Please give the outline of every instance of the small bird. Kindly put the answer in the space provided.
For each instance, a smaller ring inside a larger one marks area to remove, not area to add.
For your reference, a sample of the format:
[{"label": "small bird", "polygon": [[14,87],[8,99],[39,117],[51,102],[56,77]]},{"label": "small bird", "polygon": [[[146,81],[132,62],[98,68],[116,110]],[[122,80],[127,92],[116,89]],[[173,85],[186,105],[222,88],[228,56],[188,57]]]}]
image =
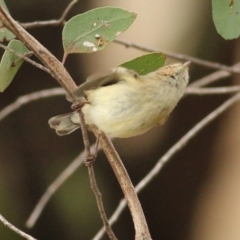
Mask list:
[{"label": "small bird", "polygon": [[[180,99],[183,95],[189,79],[188,68],[191,62],[183,63],[176,63],[164,66],[153,72],[144,75],[140,75],[136,72],[122,67],[118,67],[105,72],[98,73],[90,76],[87,81],[78,87],[73,93],[78,98],[85,97],[87,101],[82,108],[86,124],[90,130],[93,124],[101,131],[114,138],[126,138],[136,136],[142,134],[151,128],[157,125],[161,125],[165,123],[169,115],[175,107]],[[69,134],[80,127],[80,121],[78,111],[73,112],[53,117],[49,121],[50,127],[56,130],[56,133],[61,136]]]}]

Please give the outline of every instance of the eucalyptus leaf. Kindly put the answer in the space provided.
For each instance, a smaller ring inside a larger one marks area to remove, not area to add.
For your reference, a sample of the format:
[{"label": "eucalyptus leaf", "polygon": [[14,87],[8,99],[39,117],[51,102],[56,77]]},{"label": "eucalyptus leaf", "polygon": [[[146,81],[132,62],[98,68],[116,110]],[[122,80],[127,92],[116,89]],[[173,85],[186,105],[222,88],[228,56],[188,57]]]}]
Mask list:
[{"label": "eucalyptus leaf", "polygon": [[218,33],[225,39],[234,39],[239,37],[240,35],[240,1],[234,0],[212,0],[212,10],[213,20]]},{"label": "eucalyptus leaf", "polygon": [[[3,26],[1,20],[0,23],[0,42],[3,42],[5,40],[9,41],[15,38],[15,35],[10,31],[4,27]],[[7,12],[9,12],[5,3],[4,0],[0,0],[0,6],[4,8]]]},{"label": "eucalyptus leaf", "polygon": [[70,53],[89,53],[96,52],[102,50],[120,34],[126,30],[132,23],[136,17],[136,13],[127,11],[123,9],[119,8],[111,7],[104,7],[100,8],[94,9],[82,14],[77,15],[69,20],[65,25],[62,34],[64,51],[66,56]]},{"label": "eucalyptus leaf", "polygon": [[[23,62],[22,58],[7,50],[6,50],[3,55],[1,60],[0,67],[0,92],[3,92],[9,85],[12,81]],[[11,40],[8,45],[8,48],[18,53],[19,54],[25,55],[30,53],[30,51],[26,48],[24,44],[18,40]]]},{"label": "eucalyptus leaf", "polygon": [[166,57],[164,54],[160,53],[150,53],[134,59],[124,63],[119,66],[124,67],[135,71],[141,75],[145,75],[151,72],[155,71],[161,67],[164,66],[166,58]]}]

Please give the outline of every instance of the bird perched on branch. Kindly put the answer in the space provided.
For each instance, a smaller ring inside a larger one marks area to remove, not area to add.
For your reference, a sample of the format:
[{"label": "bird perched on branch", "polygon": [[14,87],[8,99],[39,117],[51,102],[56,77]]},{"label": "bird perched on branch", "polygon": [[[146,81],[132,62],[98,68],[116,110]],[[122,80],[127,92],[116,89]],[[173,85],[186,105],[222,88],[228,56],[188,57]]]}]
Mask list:
[{"label": "bird perched on branch", "polygon": [[[87,81],[78,87],[73,93],[78,98],[85,96],[87,101],[82,108],[86,124],[91,131],[91,125],[95,125],[100,131],[104,132],[111,137],[122,138],[126,138],[142,134],[154,126],[164,124],[168,117],[183,95],[189,79],[188,69],[190,62],[183,63],[176,63],[164,66],[153,72],[144,75],[140,75],[136,72],[122,67],[118,67],[106,72],[101,72],[90,76]],[[50,127],[55,129],[59,136],[69,134],[80,127],[79,113],[77,111],[53,117],[49,121]]]}]

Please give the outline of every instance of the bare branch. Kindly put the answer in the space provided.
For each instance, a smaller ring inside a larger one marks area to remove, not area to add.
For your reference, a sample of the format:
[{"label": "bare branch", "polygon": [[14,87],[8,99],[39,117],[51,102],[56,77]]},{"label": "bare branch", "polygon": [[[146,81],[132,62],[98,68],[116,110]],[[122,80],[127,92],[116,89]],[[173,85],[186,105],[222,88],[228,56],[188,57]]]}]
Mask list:
[{"label": "bare branch", "polygon": [[10,114],[12,113],[24,105],[37,100],[44,98],[52,97],[60,95],[65,95],[66,92],[61,88],[55,88],[51,89],[43,90],[35,92],[20,97],[14,102],[6,107],[0,111],[0,121],[2,120]]},{"label": "bare branch", "polygon": [[[112,225],[119,219],[119,217],[127,205],[126,199],[123,198],[119,203],[118,207],[117,207],[109,220],[109,224]],[[105,229],[102,227],[94,237],[92,240],[100,240],[103,236],[105,232]]]},{"label": "bare branch", "polygon": [[219,116],[230,107],[235,103],[240,100],[240,93],[237,94],[230,98],[221,105],[214,110],[199,122],[191,129],[175,144],[163,155],[153,169],[149,172],[145,178],[140,181],[136,187],[136,191],[138,192],[142,190],[150,180],[158,174],[166,162],[170,160],[171,156],[172,157],[180,150],[199,132],[205,127]]},{"label": "bare branch", "polygon": [[[104,207],[102,199],[102,196],[98,188],[95,176],[93,165],[96,155],[94,157],[91,152],[90,145],[87,128],[86,126],[83,112],[82,112],[80,108],[78,111],[81,124],[81,128],[83,139],[85,150],[86,155],[85,160],[85,165],[87,166],[88,170],[91,187],[95,196],[97,204],[98,209],[106,231],[108,235],[111,240],[117,240],[117,239],[108,221]],[[98,130],[96,128],[96,134],[97,140],[99,134]],[[98,145],[97,142],[96,145]]]},{"label": "bare branch", "polygon": [[74,5],[78,2],[78,0],[74,0],[69,3],[69,4],[62,14],[62,16],[57,20],[40,21],[38,21],[27,23],[20,23],[23,28],[28,29],[36,27],[53,26],[64,25],[65,21],[65,19],[68,13],[69,13],[73,6]]},{"label": "bare branch", "polygon": [[93,190],[94,194],[96,198],[97,203],[100,214],[102,220],[106,231],[108,235],[111,240],[117,240],[117,239],[108,221],[106,213],[104,207],[102,199],[102,195],[98,188],[94,172],[94,169],[92,163],[90,166],[88,166],[89,177],[91,182],[91,186]]},{"label": "bare branch", "polygon": [[81,129],[83,138],[84,148],[85,146],[86,158],[88,160],[93,158],[90,150],[90,143],[89,141],[87,128],[86,126],[83,112],[80,109],[79,113],[79,117],[80,119]]},{"label": "bare branch", "polygon": [[227,87],[221,87],[203,88],[187,87],[185,94],[190,95],[202,95],[223,94],[228,94],[235,93],[240,91],[240,86],[231,86]]},{"label": "bare branch", "polygon": [[[235,103],[240,100],[240,93],[238,93],[226,101],[221,105],[209,114],[199,122],[191,129],[177,142],[161,157],[157,163],[153,168],[135,187],[136,193],[138,193],[145,188],[162,169],[165,164],[179,151],[186,146],[189,141],[199,132],[211,122]],[[119,217],[123,210],[126,206],[126,202],[123,198],[113,214],[109,220],[109,223],[112,225]],[[98,240],[102,238],[104,234],[104,228],[101,228],[97,234],[95,235],[94,240]]]},{"label": "bare branch", "polygon": [[67,15],[75,4],[79,1],[77,0],[72,0],[64,11],[62,15],[59,20],[60,22],[64,22]]},{"label": "bare branch", "polygon": [[[223,71],[217,71],[204,77],[198,80],[193,82],[194,83],[189,84],[189,87],[199,87],[207,85],[219,80],[230,76],[231,74],[229,72]],[[236,64],[231,67],[238,70],[240,67],[240,63],[236,63]]]},{"label": "bare branch", "polygon": [[17,56],[21,58],[27,62],[28,62],[34,66],[44,71],[45,71],[50,74],[50,73],[49,69],[38,63],[30,59],[25,55],[19,53],[12,49],[11,49],[8,47],[0,43],[0,47],[10,52],[15,54]]},{"label": "bare branch", "polygon": [[[26,226],[30,228],[34,226],[37,220],[41,214],[44,208],[52,196],[65,181],[75,172],[77,168],[79,168],[82,164],[84,162],[85,152],[83,152],[85,151],[81,152],[77,158],[72,161],[66,169],[64,169],[64,170],[54,182],[50,185],[49,186],[46,191],[40,199],[34,209],[27,221],[26,224]],[[94,148],[94,145],[90,147],[93,151]]]},{"label": "bare branch", "polygon": [[59,60],[54,56],[43,46],[32,36],[21,27],[2,7],[0,7],[0,19],[3,25],[15,34],[19,40],[23,42],[27,47],[29,49],[34,52],[35,56],[49,69],[50,73],[52,76],[54,78],[59,82],[69,95],[73,101],[75,101],[75,97],[72,92],[77,86],[76,85],[69,74],[63,66],[61,62],[57,61]]},{"label": "bare branch", "polygon": [[38,240],[29,235],[25,233],[13,225],[8,221],[0,214],[0,221],[7,227],[18,234],[19,235],[23,237],[28,240]]},{"label": "bare branch", "polygon": [[182,54],[179,54],[172,52],[169,51],[156,49],[150,48],[143,46],[130,42],[129,42],[122,40],[118,40],[118,39],[113,42],[126,46],[127,47],[138,49],[147,52],[160,52],[168,56],[169,57],[177,59],[186,61],[190,61],[198,65],[213,69],[218,69],[226,71],[230,73],[239,74],[240,74],[240,70],[232,67],[227,66],[222,64],[196,58]]},{"label": "bare branch", "polygon": [[[102,148],[105,153],[110,164],[114,172],[121,187],[125,197],[134,222],[135,232],[136,233],[135,238],[137,240],[139,239],[150,240],[151,238],[145,217],[139,200],[128,174],[120,158],[111,141],[105,133],[101,133],[100,139],[99,140],[101,144]],[[98,130],[93,128],[92,130],[96,137],[97,133],[98,135]]]}]

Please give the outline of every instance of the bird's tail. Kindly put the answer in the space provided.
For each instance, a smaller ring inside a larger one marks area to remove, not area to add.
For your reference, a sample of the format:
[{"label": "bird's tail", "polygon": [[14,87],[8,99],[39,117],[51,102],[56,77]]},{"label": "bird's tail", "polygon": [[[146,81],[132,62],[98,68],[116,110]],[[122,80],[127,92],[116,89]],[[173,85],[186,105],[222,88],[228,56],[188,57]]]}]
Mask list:
[{"label": "bird's tail", "polygon": [[80,127],[80,124],[72,121],[72,118],[75,113],[71,112],[73,113],[69,113],[56,116],[51,118],[48,122],[51,128],[55,129],[57,134],[60,136],[66,135],[69,134],[74,131]]}]

